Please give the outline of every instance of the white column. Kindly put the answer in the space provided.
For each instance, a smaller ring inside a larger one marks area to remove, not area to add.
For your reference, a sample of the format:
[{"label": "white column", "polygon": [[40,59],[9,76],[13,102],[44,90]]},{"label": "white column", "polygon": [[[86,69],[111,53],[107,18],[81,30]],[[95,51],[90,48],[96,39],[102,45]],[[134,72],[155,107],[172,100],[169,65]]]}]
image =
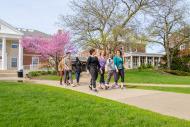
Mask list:
[{"label": "white column", "polygon": [[19,38],[19,47],[18,60],[18,70],[19,70],[23,69],[23,48],[21,44],[21,40]]},{"label": "white column", "polygon": [[146,66],[148,63],[148,57],[146,55],[145,64]]},{"label": "white column", "polygon": [[138,65],[140,68],[141,64],[141,56],[139,56]]},{"label": "white column", "polygon": [[153,61],[152,65],[154,68],[155,64],[155,58],[153,56],[152,60],[153,58],[152,63]]},{"label": "white column", "polygon": [[158,62],[158,66],[160,66],[161,60],[160,56],[159,58]]},{"label": "white column", "polygon": [[2,70],[7,70],[7,58],[6,45],[6,38],[2,38]]},{"label": "white column", "polygon": [[130,68],[133,69],[133,56],[131,56],[130,59]]}]

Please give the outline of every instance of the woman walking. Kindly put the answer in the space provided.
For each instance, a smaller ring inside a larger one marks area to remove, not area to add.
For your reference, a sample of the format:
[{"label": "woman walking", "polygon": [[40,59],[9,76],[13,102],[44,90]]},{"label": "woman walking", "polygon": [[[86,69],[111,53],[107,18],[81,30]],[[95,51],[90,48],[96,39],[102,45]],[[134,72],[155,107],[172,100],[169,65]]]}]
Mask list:
[{"label": "woman walking", "polygon": [[[100,82],[99,86],[102,90],[104,88],[102,86],[106,85],[105,84],[105,79],[104,78],[105,72],[106,58],[106,54],[104,50],[103,52],[101,52],[99,57],[100,71],[100,80],[99,84]],[[105,86],[106,90],[108,86]]]},{"label": "woman walking", "polygon": [[74,83],[73,85],[72,74],[72,67],[71,54],[72,53],[68,52],[67,51],[66,56],[64,60],[64,83],[67,84],[68,84],[68,79],[69,77],[69,81],[71,82],[69,82],[71,85],[71,86],[75,87]]},{"label": "woman walking", "polygon": [[111,54],[109,54],[109,57],[106,64],[108,73],[108,76],[106,82],[106,86],[111,86],[109,84],[112,76],[114,76],[114,85],[111,87],[116,88],[118,88],[119,87],[117,83],[117,74],[115,65],[113,59],[113,55]]},{"label": "woman walking", "polygon": [[59,63],[58,67],[60,78],[60,85],[64,85],[62,84],[64,72],[64,57],[62,57],[61,61]]},{"label": "woman walking", "polygon": [[98,75],[99,69],[100,67],[98,59],[95,55],[96,55],[96,53],[95,49],[91,49],[90,51],[90,55],[87,61],[87,69],[89,70],[91,77],[91,79],[89,87],[90,89],[95,91],[96,93],[97,91],[96,86],[96,82]]},{"label": "woman walking", "polygon": [[81,70],[82,64],[78,57],[76,57],[75,68],[76,66],[75,71],[76,79],[77,85],[81,85],[79,84],[80,78],[80,76],[82,69]]},{"label": "woman walking", "polygon": [[119,78],[121,77],[121,89],[123,89],[124,85],[124,75],[125,77],[124,70],[124,66],[123,65],[124,61],[123,63],[122,52],[119,50],[117,50],[116,55],[114,58],[114,62],[116,69],[117,75],[117,79],[116,83],[118,83]]}]

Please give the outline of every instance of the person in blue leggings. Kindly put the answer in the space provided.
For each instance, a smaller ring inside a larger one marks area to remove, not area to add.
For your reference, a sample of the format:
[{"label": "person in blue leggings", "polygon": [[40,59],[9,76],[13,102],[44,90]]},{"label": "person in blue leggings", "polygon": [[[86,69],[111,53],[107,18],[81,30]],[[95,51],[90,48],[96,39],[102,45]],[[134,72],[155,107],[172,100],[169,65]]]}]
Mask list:
[{"label": "person in blue leggings", "polygon": [[124,62],[122,56],[122,52],[119,50],[117,50],[116,55],[114,58],[114,62],[117,74],[117,79],[116,83],[118,83],[119,78],[121,77],[121,86],[120,84],[122,90],[124,86],[124,75],[125,77],[124,70],[124,64],[123,66]]}]

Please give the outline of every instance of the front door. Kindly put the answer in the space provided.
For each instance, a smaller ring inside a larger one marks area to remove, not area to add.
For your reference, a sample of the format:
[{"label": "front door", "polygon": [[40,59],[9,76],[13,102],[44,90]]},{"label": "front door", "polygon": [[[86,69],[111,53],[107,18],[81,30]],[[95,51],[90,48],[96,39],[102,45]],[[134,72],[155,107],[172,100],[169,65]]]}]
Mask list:
[{"label": "front door", "polygon": [[18,62],[17,57],[12,57],[11,60],[11,69],[17,69],[18,65]]},{"label": "front door", "polygon": [[2,56],[0,56],[0,71],[2,68]]}]

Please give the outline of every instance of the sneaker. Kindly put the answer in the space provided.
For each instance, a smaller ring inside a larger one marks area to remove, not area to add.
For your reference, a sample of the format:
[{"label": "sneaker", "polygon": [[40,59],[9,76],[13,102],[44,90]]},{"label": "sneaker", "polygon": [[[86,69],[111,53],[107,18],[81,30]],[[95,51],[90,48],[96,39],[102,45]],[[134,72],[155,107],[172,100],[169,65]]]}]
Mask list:
[{"label": "sneaker", "polygon": [[102,85],[100,83],[99,88],[99,89],[103,89]]},{"label": "sneaker", "polygon": [[72,87],[75,87],[77,85],[71,84]]},{"label": "sneaker", "polygon": [[89,86],[90,90],[92,90],[92,86],[90,84]]},{"label": "sneaker", "polygon": [[95,92],[99,92],[98,91],[95,87],[93,91]]},{"label": "sneaker", "polygon": [[109,89],[109,85],[107,84],[105,84],[105,88],[106,90]]},{"label": "sneaker", "polygon": [[121,83],[121,89],[125,88],[124,87],[124,83]]},{"label": "sneaker", "polygon": [[114,88],[119,88],[119,85],[117,84],[115,84],[111,87]]}]

